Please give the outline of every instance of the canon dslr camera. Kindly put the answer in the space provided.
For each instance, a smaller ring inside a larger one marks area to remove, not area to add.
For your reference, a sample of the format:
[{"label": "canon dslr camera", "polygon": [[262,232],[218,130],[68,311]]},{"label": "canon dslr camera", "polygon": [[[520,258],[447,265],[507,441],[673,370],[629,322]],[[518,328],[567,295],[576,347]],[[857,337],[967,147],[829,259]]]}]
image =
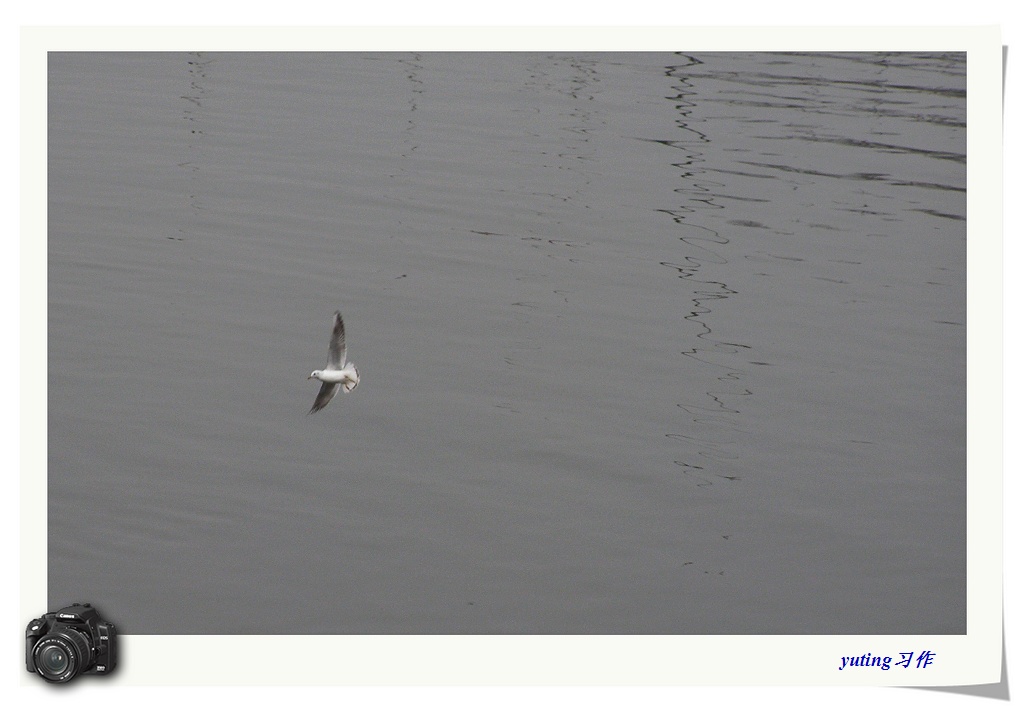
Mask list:
[{"label": "canon dslr camera", "polygon": [[80,674],[108,674],[114,669],[116,660],[116,633],[114,625],[101,619],[97,611],[89,604],[74,604],[52,613],[47,613],[29,623],[26,632],[26,661],[28,673],[37,673],[47,681],[58,683],[68,682]]}]

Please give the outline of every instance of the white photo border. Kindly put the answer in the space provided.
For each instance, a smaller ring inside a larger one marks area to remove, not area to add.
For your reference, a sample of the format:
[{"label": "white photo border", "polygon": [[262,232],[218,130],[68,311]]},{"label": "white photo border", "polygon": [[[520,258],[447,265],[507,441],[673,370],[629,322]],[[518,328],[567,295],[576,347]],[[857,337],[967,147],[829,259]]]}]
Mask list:
[{"label": "white photo border", "polygon": [[[528,28],[296,27],[223,28],[101,27],[22,28],[21,122],[21,364],[47,363],[46,137],[47,51],[257,51],[332,50],[504,51],[519,50],[686,51],[963,51],[968,53],[967,428],[968,595],[967,634],[960,636],[400,636],[123,636],[116,685],[427,685],[784,685],[957,686],[999,682],[1002,662],[1002,148],[1002,48],[999,27],[532,27]],[[37,393],[21,401],[21,620],[38,617],[47,601],[46,399]],[[944,663],[898,677],[875,668],[859,668],[856,677],[838,670],[841,656],[893,649],[937,651]],[[181,662],[215,660],[223,649],[237,647],[291,652],[273,656],[273,665],[231,668]],[[330,677],[304,667],[301,650],[312,641],[332,647],[337,662]],[[22,674],[22,685],[38,683],[34,676]]]}]

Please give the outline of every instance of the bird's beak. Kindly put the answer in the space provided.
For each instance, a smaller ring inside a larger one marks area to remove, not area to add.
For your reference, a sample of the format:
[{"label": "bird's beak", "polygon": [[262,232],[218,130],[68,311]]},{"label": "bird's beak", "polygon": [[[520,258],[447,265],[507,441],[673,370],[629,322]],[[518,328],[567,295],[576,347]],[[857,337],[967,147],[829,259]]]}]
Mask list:
[{"label": "bird's beak", "polygon": [[313,378],[313,376],[311,375],[307,377],[307,380],[309,380]]}]

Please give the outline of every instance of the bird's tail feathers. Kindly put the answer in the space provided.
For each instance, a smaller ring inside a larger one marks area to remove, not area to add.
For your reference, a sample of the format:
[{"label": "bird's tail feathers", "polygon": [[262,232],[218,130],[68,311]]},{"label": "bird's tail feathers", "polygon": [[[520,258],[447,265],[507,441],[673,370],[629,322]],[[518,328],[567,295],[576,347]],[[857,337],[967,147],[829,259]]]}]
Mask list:
[{"label": "bird's tail feathers", "polygon": [[343,389],[345,393],[350,393],[358,386],[359,380],[359,375],[355,365],[350,363],[348,364],[351,368],[355,375],[355,380],[350,380],[346,379],[342,384]]}]

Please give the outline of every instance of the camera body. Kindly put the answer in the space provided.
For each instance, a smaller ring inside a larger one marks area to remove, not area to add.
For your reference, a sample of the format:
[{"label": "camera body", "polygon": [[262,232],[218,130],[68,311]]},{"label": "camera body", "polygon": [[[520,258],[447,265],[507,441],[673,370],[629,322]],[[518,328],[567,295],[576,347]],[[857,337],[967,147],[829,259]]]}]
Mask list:
[{"label": "camera body", "polygon": [[26,664],[28,672],[38,674],[49,682],[61,683],[69,681],[80,674],[108,674],[114,669],[116,662],[116,631],[113,624],[102,620],[95,608],[86,603],[70,605],[31,621],[26,628]]}]

